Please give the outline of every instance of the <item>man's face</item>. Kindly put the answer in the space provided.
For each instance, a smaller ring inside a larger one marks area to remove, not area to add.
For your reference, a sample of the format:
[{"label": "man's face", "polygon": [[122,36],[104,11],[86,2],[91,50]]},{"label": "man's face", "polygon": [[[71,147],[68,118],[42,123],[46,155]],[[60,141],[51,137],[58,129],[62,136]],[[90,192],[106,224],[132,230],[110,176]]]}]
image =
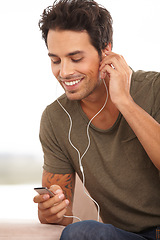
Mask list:
[{"label": "man's face", "polygon": [[64,31],[56,30],[49,30],[47,40],[49,55],[51,59],[51,63],[52,71],[54,75],[58,80],[64,89],[68,99],[73,100],[82,100],[91,95],[94,91],[98,87],[100,83],[99,76],[99,68],[100,58],[97,51],[91,43],[88,33],[85,31],[81,32],[77,32],[65,30]]}]

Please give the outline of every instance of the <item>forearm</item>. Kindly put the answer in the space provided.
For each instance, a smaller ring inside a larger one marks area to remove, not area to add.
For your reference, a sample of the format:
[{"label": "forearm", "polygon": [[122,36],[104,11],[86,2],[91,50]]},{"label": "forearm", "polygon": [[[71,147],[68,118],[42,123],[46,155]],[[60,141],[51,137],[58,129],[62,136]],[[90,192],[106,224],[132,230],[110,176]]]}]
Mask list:
[{"label": "forearm", "polygon": [[151,116],[135,103],[132,98],[130,98],[122,102],[118,107],[120,111],[134,132],[141,143],[146,152],[155,166],[160,170],[160,124],[154,120]]}]

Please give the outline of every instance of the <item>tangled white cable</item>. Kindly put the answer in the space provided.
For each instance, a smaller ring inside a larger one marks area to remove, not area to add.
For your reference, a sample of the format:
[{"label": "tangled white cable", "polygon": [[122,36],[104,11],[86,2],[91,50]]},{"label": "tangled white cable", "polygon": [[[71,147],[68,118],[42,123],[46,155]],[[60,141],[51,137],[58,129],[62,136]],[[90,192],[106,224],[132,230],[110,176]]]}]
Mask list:
[{"label": "tangled white cable", "polygon": [[[72,119],[70,115],[67,111],[59,101],[57,98],[57,101],[61,107],[65,112],[68,116],[70,121],[70,126],[68,134],[68,138],[69,142],[73,148],[77,151],[78,155],[80,169],[83,177],[83,189],[85,194],[96,204],[98,213],[97,220],[99,223],[100,209],[99,205],[85,190],[85,177],[83,168],[82,164],[82,160],[86,154],[90,146],[90,141],[89,128],[91,123],[94,119],[95,118],[100,114],[105,107],[107,103],[108,99],[108,90],[105,82],[103,78],[103,82],[105,86],[107,95],[106,98],[105,102],[103,106],[92,118],[89,122],[87,126],[87,133],[88,141],[88,145],[86,149],[82,155],[81,157],[79,151],[74,145],[71,140],[72,121]],[[75,216],[68,216],[64,215],[64,217],[69,217],[79,219],[77,220],[81,221],[81,219]]]}]

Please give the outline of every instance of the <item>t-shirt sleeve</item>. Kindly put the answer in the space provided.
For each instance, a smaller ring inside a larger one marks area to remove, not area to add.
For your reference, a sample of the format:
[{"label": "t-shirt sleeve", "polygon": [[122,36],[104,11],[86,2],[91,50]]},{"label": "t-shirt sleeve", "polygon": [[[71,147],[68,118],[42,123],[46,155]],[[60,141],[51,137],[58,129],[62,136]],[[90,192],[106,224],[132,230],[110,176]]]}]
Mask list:
[{"label": "t-shirt sleeve", "polygon": [[160,122],[160,73],[159,73],[157,78],[155,79],[154,84],[154,102],[153,113],[153,117],[159,124]]},{"label": "t-shirt sleeve", "polygon": [[74,170],[68,158],[66,157],[61,148],[59,145],[54,132],[53,126],[49,117],[47,108],[46,108],[42,115],[40,127],[40,135],[39,133],[40,140],[42,147],[44,155],[44,163],[43,167],[46,171],[57,174],[69,174],[74,172]]}]

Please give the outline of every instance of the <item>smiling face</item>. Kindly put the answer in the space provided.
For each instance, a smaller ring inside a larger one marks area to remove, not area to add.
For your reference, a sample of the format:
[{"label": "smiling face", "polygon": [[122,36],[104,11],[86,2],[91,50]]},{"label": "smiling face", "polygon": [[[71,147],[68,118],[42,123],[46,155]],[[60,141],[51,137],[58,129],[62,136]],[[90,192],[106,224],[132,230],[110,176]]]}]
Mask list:
[{"label": "smiling face", "polygon": [[99,71],[100,57],[97,51],[91,43],[88,33],[85,31],[81,32],[77,32],[66,30],[49,30],[47,38],[47,42],[48,48],[49,53],[48,54],[51,60],[51,65],[52,71],[54,75],[58,80],[64,89],[68,99],[73,100],[81,100],[86,98],[93,94],[100,84],[99,75]]}]

